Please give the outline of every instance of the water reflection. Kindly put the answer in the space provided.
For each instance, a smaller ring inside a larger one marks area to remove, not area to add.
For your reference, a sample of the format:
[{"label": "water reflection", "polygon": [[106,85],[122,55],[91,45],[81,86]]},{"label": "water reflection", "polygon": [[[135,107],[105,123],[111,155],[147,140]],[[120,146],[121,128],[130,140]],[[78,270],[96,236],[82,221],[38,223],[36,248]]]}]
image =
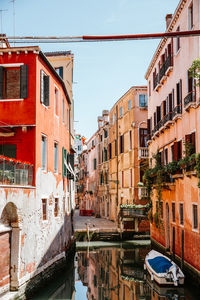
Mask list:
[{"label": "water reflection", "polygon": [[65,273],[63,273],[61,277],[54,280],[53,285],[48,285],[44,291],[37,295],[34,299],[49,299],[100,300],[184,300],[200,300],[200,294],[197,290],[198,295],[194,295],[195,288],[190,287],[180,287],[176,288],[170,287],[163,287],[151,282],[150,277],[144,273],[143,267],[144,263],[144,258],[150,249],[146,247],[131,248],[122,247],[116,248],[103,248],[77,252],[75,258],[75,264],[67,265]]}]

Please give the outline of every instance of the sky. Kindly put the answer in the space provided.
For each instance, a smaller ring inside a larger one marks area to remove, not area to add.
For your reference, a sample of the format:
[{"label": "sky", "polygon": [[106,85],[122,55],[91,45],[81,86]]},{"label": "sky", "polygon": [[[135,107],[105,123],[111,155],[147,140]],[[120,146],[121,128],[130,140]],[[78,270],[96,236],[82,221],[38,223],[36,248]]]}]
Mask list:
[{"label": "sky", "polygon": [[[166,14],[174,12],[178,4],[179,0],[169,0],[165,1],[157,0],[15,0],[15,36],[67,36],[100,35],[151,33],[164,32],[166,28],[165,19]],[[102,110],[106,109],[110,110],[114,104],[131,86],[138,85],[147,85],[146,81],[144,77],[159,40],[151,40],[139,41],[104,42],[44,44],[40,44],[42,52],[48,51],[71,50],[74,55],[74,62],[73,95],[75,107],[74,125],[77,132],[89,139],[97,129],[97,117],[102,114]],[[9,0],[0,0],[0,10],[8,10],[2,12],[2,27],[0,30],[8,36],[13,36],[14,31],[13,26],[13,3]]]}]

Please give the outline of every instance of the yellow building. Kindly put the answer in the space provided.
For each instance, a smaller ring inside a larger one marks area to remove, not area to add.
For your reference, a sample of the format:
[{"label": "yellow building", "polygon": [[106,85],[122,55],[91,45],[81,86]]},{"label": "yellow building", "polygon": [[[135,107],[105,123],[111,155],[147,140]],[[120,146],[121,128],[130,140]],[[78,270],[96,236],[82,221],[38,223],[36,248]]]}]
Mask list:
[{"label": "yellow building", "polygon": [[146,218],[146,211],[147,197],[146,190],[142,184],[144,168],[143,166],[148,157],[147,138],[147,108],[148,104],[147,95],[147,86],[134,86],[129,89],[115,104],[110,111],[109,120],[110,118],[109,135],[109,149],[108,153],[109,159],[109,178],[110,208],[110,219],[114,220],[120,224],[122,230],[128,230],[144,232],[149,231],[149,224]]}]

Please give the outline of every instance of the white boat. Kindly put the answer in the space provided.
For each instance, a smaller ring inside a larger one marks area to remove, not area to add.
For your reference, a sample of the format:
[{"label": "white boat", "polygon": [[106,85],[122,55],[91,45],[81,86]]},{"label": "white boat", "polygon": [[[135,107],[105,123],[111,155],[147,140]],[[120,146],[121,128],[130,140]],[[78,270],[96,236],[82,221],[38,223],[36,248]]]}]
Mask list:
[{"label": "white boat", "polygon": [[184,283],[184,275],[180,268],[171,260],[167,257],[160,253],[154,250],[152,250],[146,255],[145,259],[145,263],[144,268],[147,269],[151,277],[151,280],[156,282],[161,285],[172,285],[176,286],[185,284]]}]

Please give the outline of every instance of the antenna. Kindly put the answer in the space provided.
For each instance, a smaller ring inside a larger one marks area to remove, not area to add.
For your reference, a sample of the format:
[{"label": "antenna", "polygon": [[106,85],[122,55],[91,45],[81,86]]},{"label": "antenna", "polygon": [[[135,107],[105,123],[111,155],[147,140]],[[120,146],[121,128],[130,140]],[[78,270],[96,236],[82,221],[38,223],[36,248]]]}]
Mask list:
[{"label": "antenna", "polygon": [[1,32],[3,35],[3,27],[2,22],[3,24],[2,19],[2,12],[7,11],[9,10],[7,9],[0,9],[0,13],[1,23]]},{"label": "antenna", "polygon": [[[11,3],[13,3],[13,34],[15,38],[15,1],[17,0],[11,0]],[[15,42],[14,45],[15,47]]]}]

